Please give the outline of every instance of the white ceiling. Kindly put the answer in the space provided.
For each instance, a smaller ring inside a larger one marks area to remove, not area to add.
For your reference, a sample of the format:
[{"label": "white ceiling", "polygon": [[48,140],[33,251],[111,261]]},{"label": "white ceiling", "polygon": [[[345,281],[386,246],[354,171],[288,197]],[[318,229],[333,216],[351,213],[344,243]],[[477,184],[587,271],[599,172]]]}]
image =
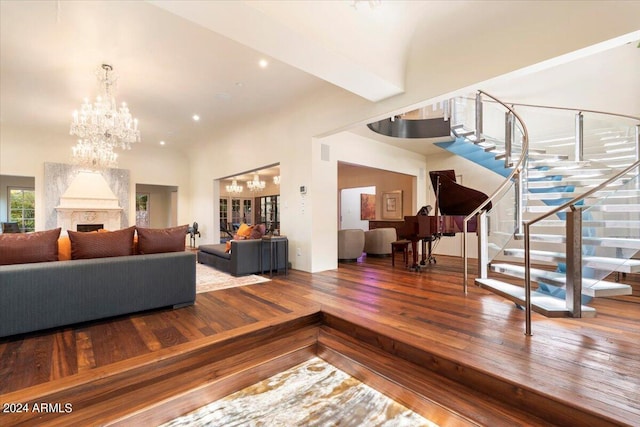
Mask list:
[{"label": "white ceiling", "polygon": [[[411,39],[416,32],[455,15],[464,2],[438,1],[383,1],[379,8],[371,9],[367,2],[335,1],[32,1],[1,0],[0,8],[0,125],[45,129],[59,140],[67,139],[71,114],[86,96],[92,98],[98,93],[94,71],[103,63],[111,63],[120,77],[115,99],[128,102],[132,112],[139,120],[144,144],[158,144],[162,139],[170,146],[185,147],[210,135],[219,127],[250,116],[279,110],[301,95],[329,90],[344,90],[373,102],[403,92],[406,59]],[[386,140],[415,151],[426,152],[432,144]],[[267,59],[270,65],[263,70],[257,64],[260,59]],[[355,132],[373,136],[365,127]],[[192,120],[192,114],[201,115],[199,123]],[[512,87],[525,87],[521,82]]]},{"label": "white ceiling", "polygon": [[[59,135],[68,135],[69,118],[85,97],[92,99],[97,95],[97,83],[94,73],[101,63],[110,63],[120,76],[116,93],[117,102],[126,101],[135,117],[139,119],[144,143],[188,144],[199,139],[220,125],[249,116],[277,110],[304,93],[325,90],[333,84],[367,98],[378,99],[401,91],[405,49],[401,47],[410,36],[411,28],[405,23],[416,20],[416,11],[424,8],[421,2],[387,2],[380,10],[372,11],[361,5],[355,10],[349,1],[319,2],[230,2],[48,1],[28,2],[4,0],[0,4],[0,124],[16,126],[40,126]],[[381,19],[388,23],[383,31],[370,31]],[[371,55],[373,49],[382,49],[387,61],[381,61],[378,55]],[[270,65],[262,70],[257,62],[265,57]],[[398,40],[400,48],[390,48],[391,40]],[[201,116],[199,124],[190,119],[194,113]],[[187,16],[201,25],[175,15]],[[355,37],[337,36],[346,32]],[[243,44],[232,40],[241,36]],[[359,29],[358,35],[347,29]],[[330,31],[322,31],[330,23]],[[259,51],[246,45],[261,47]],[[402,19],[402,13],[412,19]]]}]

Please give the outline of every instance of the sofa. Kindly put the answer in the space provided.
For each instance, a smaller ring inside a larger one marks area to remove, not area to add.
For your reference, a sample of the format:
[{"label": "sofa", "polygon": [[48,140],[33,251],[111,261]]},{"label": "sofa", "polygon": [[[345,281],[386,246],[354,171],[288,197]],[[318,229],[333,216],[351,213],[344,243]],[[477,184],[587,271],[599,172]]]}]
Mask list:
[{"label": "sofa", "polygon": [[[230,240],[230,250],[228,253],[226,244],[219,244],[201,245],[198,247],[197,258],[198,263],[209,265],[217,269],[228,273],[234,276],[240,276],[252,274],[261,274],[269,270],[271,261],[269,244],[263,242],[262,239],[249,239],[245,240]],[[277,264],[274,263],[278,270],[283,269],[288,261],[285,255],[285,246],[289,243],[286,241],[279,241],[273,245],[277,245],[277,251],[274,249],[274,257],[277,252]],[[261,253],[262,255],[262,266],[261,263]]]},{"label": "sofa", "polygon": [[193,304],[195,300],[195,253],[179,252],[91,259],[8,265],[0,265],[0,337],[35,331],[163,307],[177,308]]},{"label": "sofa", "polygon": [[369,230],[364,232],[365,237],[364,252],[369,256],[390,256],[392,251],[391,244],[397,240],[397,232],[395,228],[389,227],[387,228],[380,228]]},{"label": "sofa", "polygon": [[[4,337],[164,307],[177,308],[194,304],[196,291],[195,254],[184,250],[185,231],[181,227],[161,230],[137,230],[140,249],[134,251],[133,228],[105,233],[69,233],[71,240],[71,260],[59,255],[59,229],[27,234],[13,238],[0,234],[0,337]],[[169,244],[169,234],[174,243]]]}]

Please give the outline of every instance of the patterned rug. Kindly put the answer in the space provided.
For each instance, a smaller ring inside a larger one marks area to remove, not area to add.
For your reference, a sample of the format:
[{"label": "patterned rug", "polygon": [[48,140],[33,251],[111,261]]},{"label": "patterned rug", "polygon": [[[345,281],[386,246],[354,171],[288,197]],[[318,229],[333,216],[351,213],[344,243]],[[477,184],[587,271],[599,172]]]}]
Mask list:
[{"label": "patterned rug", "polygon": [[217,290],[266,282],[270,281],[270,279],[256,275],[252,275],[236,277],[203,264],[197,263],[196,266],[196,293],[208,292]]}]

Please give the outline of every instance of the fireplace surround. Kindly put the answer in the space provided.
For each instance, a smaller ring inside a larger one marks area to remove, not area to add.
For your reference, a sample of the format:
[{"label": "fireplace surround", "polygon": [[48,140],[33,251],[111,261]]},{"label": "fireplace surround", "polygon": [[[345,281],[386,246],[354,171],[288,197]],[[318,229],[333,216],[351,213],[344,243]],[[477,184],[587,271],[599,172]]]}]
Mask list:
[{"label": "fireplace surround", "polygon": [[82,170],[72,165],[53,163],[45,163],[45,208],[47,213],[46,222],[46,229],[61,227],[63,235],[68,230],[77,231],[78,224],[95,225],[101,224],[106,230],[118,230],[128,225],[129,194],[129,171],[121,169],[106,169],[98,172]]}]

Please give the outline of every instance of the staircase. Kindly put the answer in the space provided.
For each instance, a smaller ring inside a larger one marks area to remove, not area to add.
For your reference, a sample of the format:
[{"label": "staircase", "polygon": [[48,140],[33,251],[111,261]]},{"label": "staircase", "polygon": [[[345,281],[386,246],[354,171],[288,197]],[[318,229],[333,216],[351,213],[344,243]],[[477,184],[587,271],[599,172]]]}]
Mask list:
[{"label": "staircase", "polygon": [[[595,309],[588,305],[592,298],[631,295],[632,288],[611,278],[630,273],[640,273],[640,259],[631,258],[640,250],[640,118],[596,112],[511,104],[507,105],[486,93],[479,91],[472,103],[463,98],[453,100],[452,131],[455,141],[436,144],[507,178],[490,198],[494,207],[487,213],[473,212],[465,221],[478,214],[478,251],[479,271],[475,283],[527,309],[527,333],[530,333],[530,310],[551,317],[580,317],[595,316]],[[465,267],[467,249],[465,236]]]}]

